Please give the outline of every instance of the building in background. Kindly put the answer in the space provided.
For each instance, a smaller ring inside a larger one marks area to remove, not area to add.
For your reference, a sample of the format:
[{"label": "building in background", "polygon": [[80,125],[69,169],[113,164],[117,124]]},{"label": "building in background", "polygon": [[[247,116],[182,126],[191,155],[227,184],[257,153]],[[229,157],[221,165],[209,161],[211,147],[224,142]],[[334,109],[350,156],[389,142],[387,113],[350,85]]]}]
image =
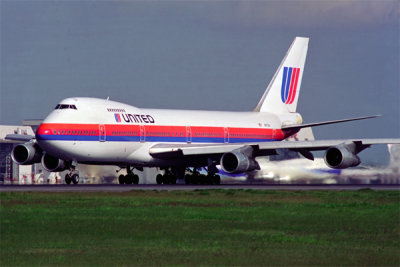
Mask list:
[{"label": "building in background", "polygon": [[5,137],[10,134],[34,135],[34,133],[31,126],[10,126],[0,125],[0,183],[13,184],[31,184],[34,179],[33,179],[36,167],[40,166],[40,164],[30,165],[25,166],[14,164],[11,158],[10,154],[14,146],[20,142],[10,140],[6,140]]}]

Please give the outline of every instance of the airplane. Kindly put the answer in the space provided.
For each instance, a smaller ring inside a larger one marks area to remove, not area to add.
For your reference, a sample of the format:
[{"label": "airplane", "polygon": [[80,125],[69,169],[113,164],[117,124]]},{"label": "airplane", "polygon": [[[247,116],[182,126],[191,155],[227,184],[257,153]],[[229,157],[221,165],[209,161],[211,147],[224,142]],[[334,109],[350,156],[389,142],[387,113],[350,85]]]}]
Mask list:
[{"label": "airplane", "polygon": [[[134,168],[142,172],[143,167],[158,167],[166,173],[157,175],[157,184],[175,184],[177,179],[185,178],[186,183],[197,183],[201,176],[198,171],[201,167],[207,170],[207,183],[220,185],[217,164],[227,173],[243,173],[261,169],[256,157],[276,155],[280,149],[288,149],[299,153],[309,160],[314,160],[313,151],[325,150],[324,160],[327,166],[336,169],[342,169],[359,165],[361,161],[357,154],[374,144],[400,143],[400,139],[366,139],[282,141],[305,128],[377,117],[371,116],[303,124],[302,116],[296,111],[308,48],[309,38],[296,36],[290,47],[261,98],[253,111],[240,112],[158,109],[145,109],[106,99],[75,97],[62,100],[46,118],[38,128],[33,138],[16,146],[11,153],[13,161],[19,164],[31,164],[41,162],[44,168],[51,172],[69,170],[65,177],[66,184],[79,183],[78,163],[100,165],[115,165],[127,170],[127,174],[119,176],[119,184],[138,184],[139,176],[133,173]],[[193,173],[185,175],[189,170]]]}]

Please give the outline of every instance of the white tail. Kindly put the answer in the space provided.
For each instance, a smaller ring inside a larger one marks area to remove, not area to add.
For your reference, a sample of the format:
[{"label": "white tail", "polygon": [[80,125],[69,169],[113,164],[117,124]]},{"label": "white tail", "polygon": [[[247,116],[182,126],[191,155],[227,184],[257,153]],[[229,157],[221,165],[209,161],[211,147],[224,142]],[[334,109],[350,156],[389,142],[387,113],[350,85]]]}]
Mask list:
[{"label": "white tail", "polygon": [[259,102],[254,111],[263,112],[271,112],[279,114],[290,113],[296,112],[297,105],[306,58],[308,47],[309,38],[301,37],[296,37],[292,43],[289,49],[272,79]]}]

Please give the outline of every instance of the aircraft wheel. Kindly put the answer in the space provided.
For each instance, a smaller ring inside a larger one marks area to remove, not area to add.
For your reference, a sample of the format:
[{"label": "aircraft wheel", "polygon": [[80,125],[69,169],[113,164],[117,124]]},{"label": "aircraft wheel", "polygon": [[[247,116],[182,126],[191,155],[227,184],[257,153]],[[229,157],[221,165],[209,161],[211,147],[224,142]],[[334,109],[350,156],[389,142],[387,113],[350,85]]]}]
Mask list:
[{"label": "aircraft wheel", "polygon": [[139,176],[137,175],[133,175],[133,182],[134,184],[138,184],[139,182]]},{"label": "aircraft wheel", "polygon": [[65,180],[66,184],[71,184],[72,180],[70,175],[68,174],[65,175]]},{"label": "aircraft wheel", "polygon": [[212,180],[213,184],[218,185],[220,185],[221,181],[221,179],[219,175],[214,175],[212,178]]},{"label": "aircraft wheel", "polygon": [[157,184],[162,184],[163,180],[163,175],[159,174],[156,176],[156,180]]},{"label": "aircraft wheel", "polygon": [[77,174],[73,174],[71,178],[73,183],[76,184],[80,183],[79,182],[79,175]]},{"label": "aircraft wheel", "polygon": [[207,175],[206,177],[207,185],[213,185],[214,183],[213,184],[213,179],[214,175]]},{"label": "aircraft wheel", "polygon": [[191,179],[191,175],[190,174],[186,174],[184,180],[185,180],[185,184],[191,184],[192,183]]},{"label": "aircraft wheel", "polygon": [[175,175],[170,175],[168,176],[169,180],[168,178],[169,181],[169,184],[176,184],[176,179]]},{"label": "aircraft wheel", "polygon": [[125,175],[121,175],[123,174],[119,175],[118,181],[119,179],[119,184],[124,184],[126,179],[125,180]]},{"label": "aircraft wheel", "polygon": [[166,174],[165,173],[162,177],[163,179],[162,180],[163,182],[161,183],[165,184],[169,184],[169,176]]},{"label": "aircraft wheel", "polygon": [[129,175],[126,175],[125,183],[128,184],[132,184],[134,179],[133,180],[133,175],[131,174],[127,174]]},{"label": "aircraft wheel", "polygon": [[193,174],[191,178],[192,184],[197,185],[198,185],[200,181],[199,176],[200,175]]},{"label": "aircraft wheel", "polygon": [[198,184],[204,185],[207,184],[207,180],[205,175],[201,174],[199,174],[197,180],[198,178]]}]

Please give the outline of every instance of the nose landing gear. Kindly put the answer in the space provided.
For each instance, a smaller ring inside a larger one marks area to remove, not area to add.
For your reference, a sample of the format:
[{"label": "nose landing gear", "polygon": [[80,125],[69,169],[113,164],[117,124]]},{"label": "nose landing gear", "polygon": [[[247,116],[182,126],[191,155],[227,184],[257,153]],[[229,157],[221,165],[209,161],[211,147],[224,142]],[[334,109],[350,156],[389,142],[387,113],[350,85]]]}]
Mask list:
[{"label": "nose landing gear", "polygon": [[65,180],[66,184],[71,184],[71,182],[74,184],[78,184],[80,180],[79,176],[79,172],[77,170],[73,169],[71,169],[70,172],[65,175]]}]

